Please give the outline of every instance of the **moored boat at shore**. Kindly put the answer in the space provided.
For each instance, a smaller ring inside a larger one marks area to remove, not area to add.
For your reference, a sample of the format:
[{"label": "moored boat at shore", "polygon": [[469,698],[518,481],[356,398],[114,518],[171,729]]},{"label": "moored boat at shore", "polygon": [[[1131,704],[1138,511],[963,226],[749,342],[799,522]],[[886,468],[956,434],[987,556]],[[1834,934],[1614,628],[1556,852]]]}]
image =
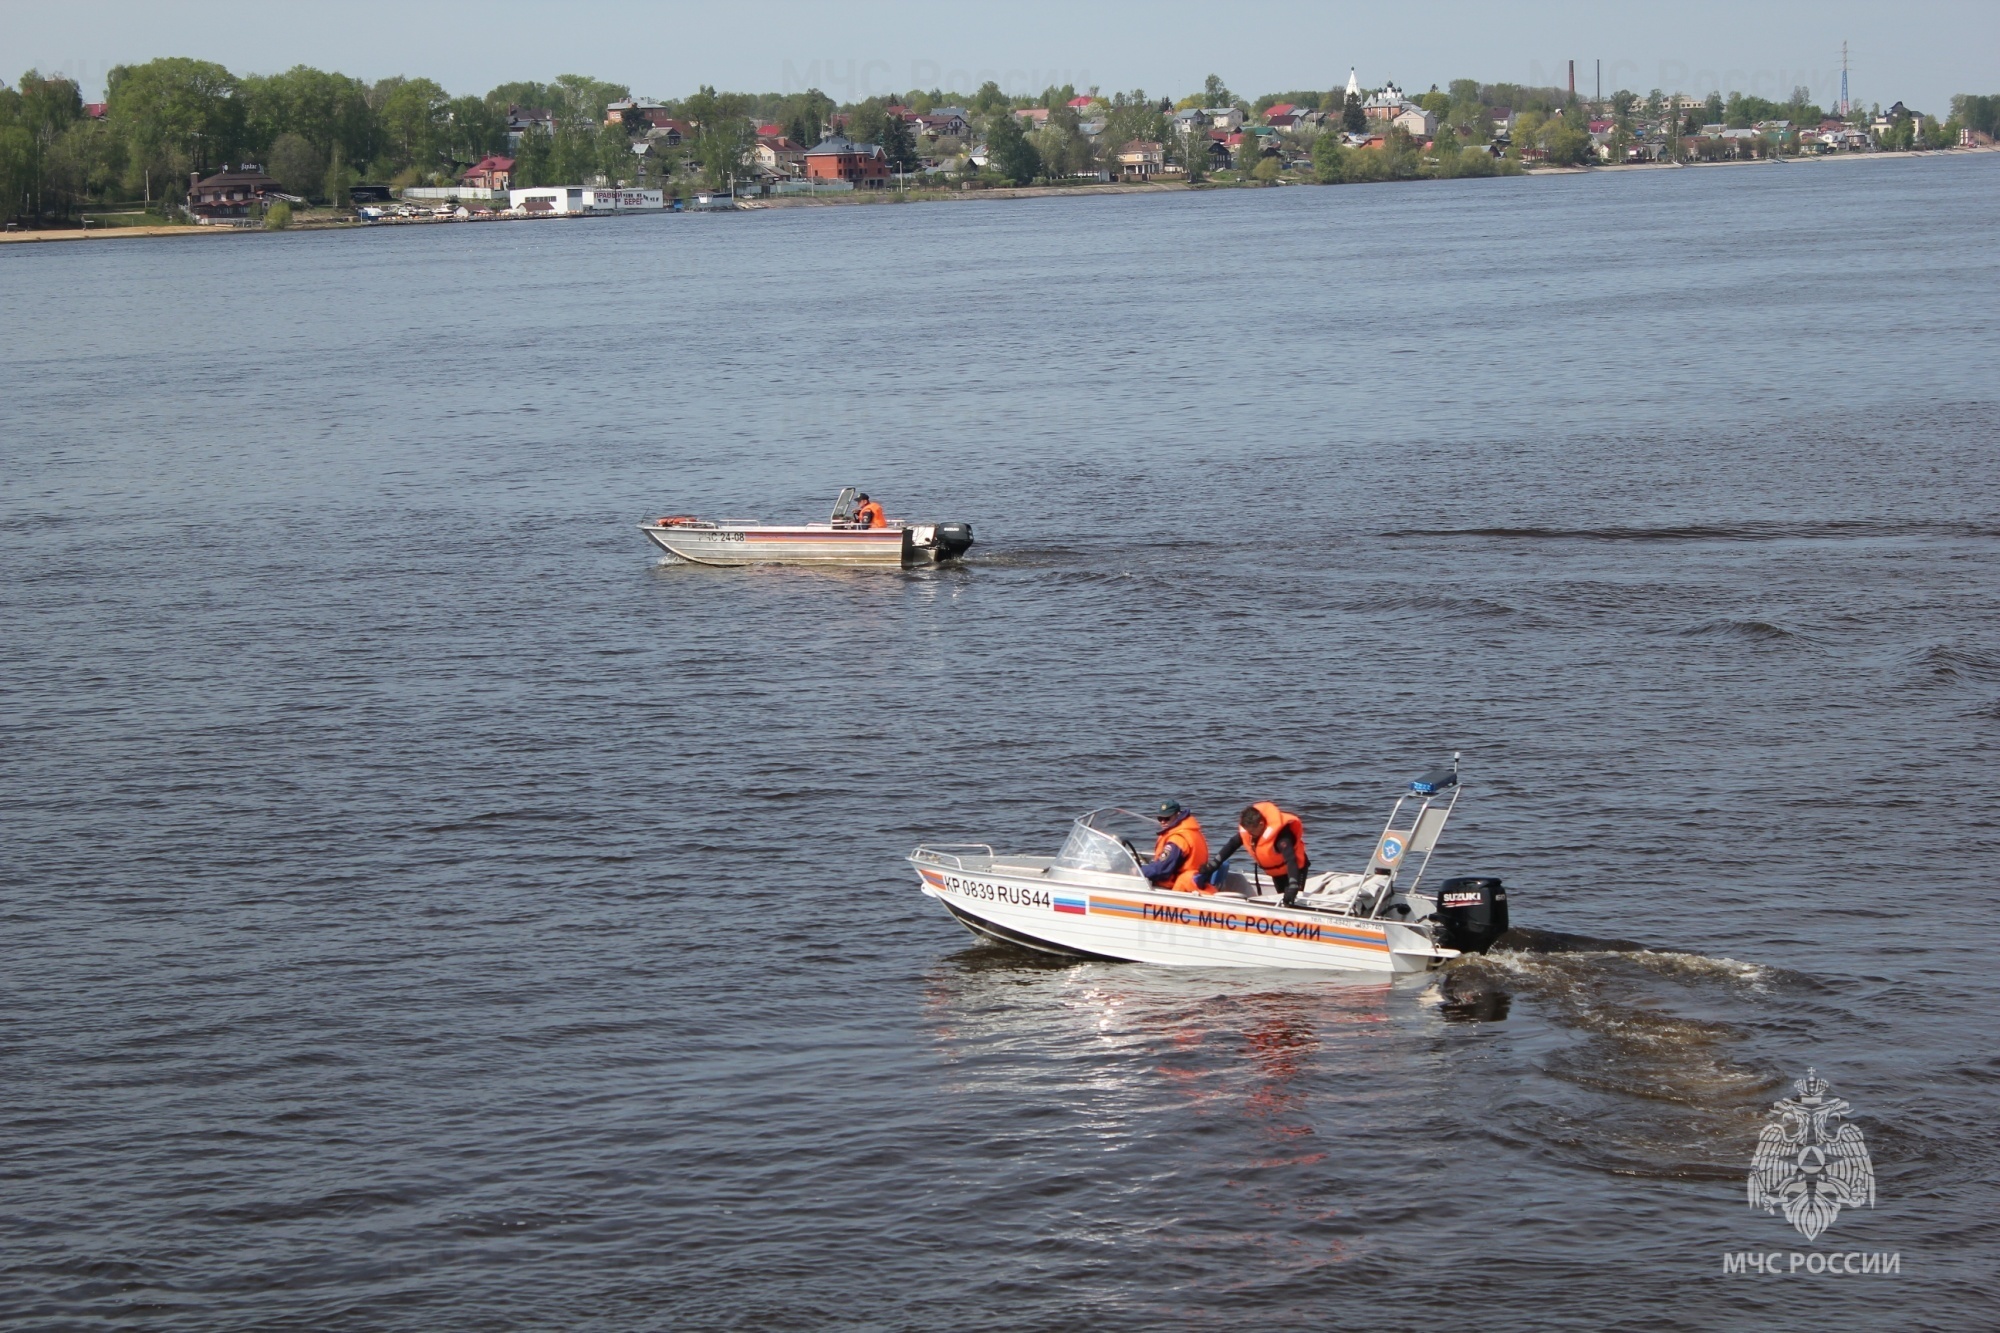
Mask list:
[{"label": "moored boat at shore", "polygon": [[967,523],[914,523],[890,519],[885,527],[869,527],[856,519],[857,491],[851,487],[841,491],[828,522],[786,526],[739,520],[713,521],[686,515],[667,516],[638,525],[652,543],[680,559],[707,565],[805,564],[901,567],[906,564],[939,562],[961,556],[973,545],[972,528]]},{"label": "moored boat at shore", "polygon": [[[1182,966],[1259,967],[1354,970],[1397,974],[1429,971],[1464,953],[1482,953],[1508,928],[1506,891],[1498,878],[1462,877],[1447,880],[1432,894],[1418,891],[1432,852],[1460,795],[1456,755],[1451,768],[1417,779],[1399,798],[1363,872],[1308,874],[1305,889],[1290,908],[1254,866],[1249,876],[1231,869],[1215,894],[1175,892],[1144,880],[1134,839],[1150,837],[1147,819],[1121,809],[1096,810],[1076,820],[1066,842],[1054,857],[1000,855],[986,844],[919,846],[909,855],[923,893],[938,900],[963,926],[985,938],[1050,954]],[[1407,889],[1398,883],[1407,861],[1417,865]]]}]

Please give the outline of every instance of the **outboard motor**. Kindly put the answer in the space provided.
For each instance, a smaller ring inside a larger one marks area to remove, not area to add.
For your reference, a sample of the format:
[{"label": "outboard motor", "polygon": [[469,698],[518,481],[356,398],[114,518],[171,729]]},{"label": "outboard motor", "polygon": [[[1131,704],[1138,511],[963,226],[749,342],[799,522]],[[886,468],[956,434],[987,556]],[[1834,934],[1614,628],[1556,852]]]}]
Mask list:
[{"label": "outboard motor", "polygon": [[1463,952],[1484,954],[1509,927],[1507,896],[1502,880],[1495,877],[1458,877],[1445,880],[1437,897],[1438,945]]},{"label": "outboard motor", "polygon": [[937,523],[934,532],[934,542],[937,560],[960,557],[975,543],[970,523]]}]

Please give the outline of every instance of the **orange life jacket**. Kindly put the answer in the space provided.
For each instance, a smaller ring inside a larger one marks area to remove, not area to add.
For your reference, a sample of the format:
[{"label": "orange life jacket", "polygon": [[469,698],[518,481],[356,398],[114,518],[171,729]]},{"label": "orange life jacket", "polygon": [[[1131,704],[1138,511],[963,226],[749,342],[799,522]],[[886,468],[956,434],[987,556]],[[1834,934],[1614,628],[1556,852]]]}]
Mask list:
[{"label": "orange life jacket", "polygon": [[885,528],[887,524],[882,506],[871,499],[861,504],[855,515],[856,521],[862,526],[868,528]]},{"label": "orange life jacket", "polygon": [[1284,859],[1276,847],[1277,838],[1288,828],[1294,835],[1297,861],[1302,870],[1309,863],[1302,822],[1298,816],[1281,810],[1272,802],[1258,802],[1252,807],[1263,815],[1265,823],[1260,835],[1254,838],[1239,824],[1238,833],[1245,848],[1265,874],[1274,875],[1289,873]]},{"label": "orange life jacket", "polygon": [[1196,819],[1191,815],[1187,815],[1157,837],[1152,859],[1157,860],[1171,843],[1182,850],[1182,860],[1171,881],[1157,886],[1175,891],[1215,893],[1213,889],[1203,889],[1195,883],[1195,875],[1205,868],[1209,854],[1206,839]]}]

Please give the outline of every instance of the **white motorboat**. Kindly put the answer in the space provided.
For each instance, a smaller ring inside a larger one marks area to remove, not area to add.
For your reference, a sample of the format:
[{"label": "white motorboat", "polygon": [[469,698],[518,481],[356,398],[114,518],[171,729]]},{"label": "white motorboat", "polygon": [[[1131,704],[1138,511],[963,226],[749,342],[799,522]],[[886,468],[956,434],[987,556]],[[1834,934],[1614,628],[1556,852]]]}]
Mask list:
[{"label": "white motorboat", "polygon": [[895,566],[944,561],[962,556],[974,543],[971,525],[964,523],[913,523],[891,519],[887,527],[867,527],[856,521],[857,490],[851,487],[841,490],[828,522],[788,526],[738,520],[713,521],[685,515],[667,516],[638,526],[656,546],[682,559],[707,565],[801,564]]},{"label": "white motorboat", "polygon": [[[1262,873],[1230,870],[1216,894],[1194,894],[1155,887],[1141,876],[1137,840],[1153,838],[1154,822],[1122,809],[1099,809],[1076,820],[1064,845],[1054,857],[999,855],[986,844],[919,846],[909,855],[924,893],[937,899],[966,927],[982,937],[1051,954],[1183,966],[1264,967],[1358,970],[1396,974],[1427,971],[1465,953],[1483,953],[1508,928],[1506,890],[1500,880],[1488,877],[1448,878],[1432,894],[1418,891],[1430,858],[1461,793],[1456,754],[1450,767],[1418,778],[1399,797],[1363,872],[1309,874],[1303,891],[1289,908]],[[1414,864],[1407,888],[1399,881]]]}]

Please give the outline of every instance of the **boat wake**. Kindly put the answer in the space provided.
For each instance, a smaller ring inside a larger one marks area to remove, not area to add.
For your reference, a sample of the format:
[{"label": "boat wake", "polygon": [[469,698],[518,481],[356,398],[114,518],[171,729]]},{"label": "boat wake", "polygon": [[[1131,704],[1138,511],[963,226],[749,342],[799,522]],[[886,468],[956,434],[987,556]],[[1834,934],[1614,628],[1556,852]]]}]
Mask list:
[{"label": "boat wake", "polygon": [[1681,1179],[1738,1178],[1772,1091],[1784,1078],[1742,1053],[1756,1015],[1784,992],[1817,990],[1810,979],[1756,963],[1645,947],[1637,942],[1519,929],[1504,937],[1488,955],[1456,961],[1440,978],[1437,1005],[1446,1020],[1493,1022],[1525,1003],[1565,1041],[1534,1059],[1545,1079],[1522,1080],[1492,1113],[1494,1130],[1525,1153],[1616,1174]]},{"label": "boat wake", "polygon": [[1483,538],[1507,540],[1581,542],[1661,542],[1831,540],[1918,536],[1985,537],[2000,535],[2000,528],[1987,522],[1876,520],[1860,519],[1813,521],[1746,520],[1732,523],[1583,527],[1571,528],[1534,525],[1431,529],[1399,529],[1382,534],[1390,538]]}]

